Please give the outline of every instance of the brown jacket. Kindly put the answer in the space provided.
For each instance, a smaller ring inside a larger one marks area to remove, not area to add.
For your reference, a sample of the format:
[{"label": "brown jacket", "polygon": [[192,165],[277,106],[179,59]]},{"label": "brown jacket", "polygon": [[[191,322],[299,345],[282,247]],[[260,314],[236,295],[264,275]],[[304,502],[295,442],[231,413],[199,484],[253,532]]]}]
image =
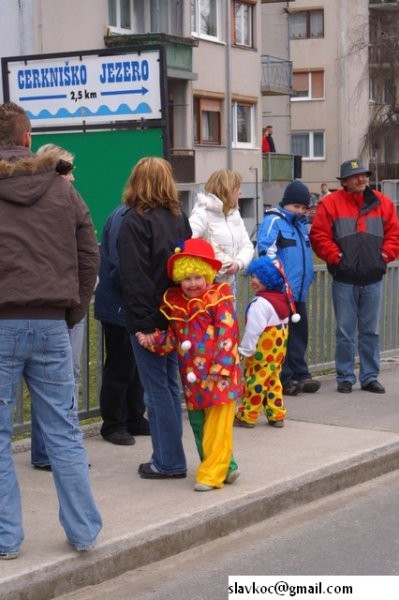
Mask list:
[{"label": "brown jacket", "polygon": [[82,319],[87,311],[99,268],[99,254],[93,226],[87,206],[73,186],[55,171],[56,160],[53,156],[38,157],[24,147],[0,147],[0,318],[26,319],[33,318],[65,318],[70,327]]}]

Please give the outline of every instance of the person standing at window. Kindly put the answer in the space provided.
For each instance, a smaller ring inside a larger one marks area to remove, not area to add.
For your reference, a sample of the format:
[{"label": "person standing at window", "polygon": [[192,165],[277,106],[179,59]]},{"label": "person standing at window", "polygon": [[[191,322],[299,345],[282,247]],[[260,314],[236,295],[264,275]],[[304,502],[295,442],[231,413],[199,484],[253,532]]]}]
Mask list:
[{"label": "person standing at window", "polygon": [[275,144],[272,136],[273,132],[273,128],[270,124],[267,127],[263,129],[262,136],[262,151],[263,153],[276,152]]}]

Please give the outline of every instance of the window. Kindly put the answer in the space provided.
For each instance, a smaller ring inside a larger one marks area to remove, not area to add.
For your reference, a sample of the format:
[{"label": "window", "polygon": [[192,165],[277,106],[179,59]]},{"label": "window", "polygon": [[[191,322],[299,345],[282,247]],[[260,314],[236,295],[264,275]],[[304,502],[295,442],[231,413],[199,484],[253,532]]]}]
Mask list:
[{"label": "window", "polygon": [[293,40],[297,39],[324,38],[324,10],[310,10],[308,11],[300,11],[291,13],[288,20],[289,28],[289,39]]},{"label": "window", "polygon": [[165,33],[172,35],[183,36],[183,0],[108,0],[109,14],[109,25],[115,32],[128,30],[135,33]]},{"label": "window", "polygon": [[132,0],[109,0],[108,3],[109,20],[109,24],[112,28],[119,29],[123,29],[132,30]]},{"label": "window", "polygon": [[253,47],[253,30],[252,26],[253,22],[253,7],[252,3],[244,2],[233,0],[232,4],[233,14],[232,24],[233,28],[233,37],[232,44],[249,47]]},{"label": "window", "polygon": [[198,36],[213,39],[220,39],[220,9],[221,0],[191,0],[191,25],[192,33]]},{"label": "window", "polygon": [[233,132],[233,146],[238,147],[254,147],[254,131],[255,107],[253,104],[241,102],[233,102],[232,106]]},{"label": "window", "polygon": [[293,133],[291,139],[291,146],[292,154],[302,156],[303,159],[325,159],[324,140],[324,132],[316,131],[310,131],[308,132],[301,132]]},{"label": "window", "polygon": [[307,100],[324,98],[324,71],[310,71],[306,72],[293,72],[293,88],[295,91],[295,95],[290,99],[294,101],[301,100]]},{"label": "window", "polygon": [[222,101],[218,99],[198,97],[194,97],[194,142],[198,144],[221,145],[221,113]]}]

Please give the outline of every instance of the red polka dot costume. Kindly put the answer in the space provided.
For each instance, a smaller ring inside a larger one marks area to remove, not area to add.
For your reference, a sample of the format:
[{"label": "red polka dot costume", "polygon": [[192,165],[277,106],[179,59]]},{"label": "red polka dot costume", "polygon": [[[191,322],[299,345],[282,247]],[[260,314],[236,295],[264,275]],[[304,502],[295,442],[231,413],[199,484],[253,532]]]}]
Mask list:
[{"label": "red polka dot costume", "polygon": [[237,410],[236,420],[241,421],[250,426],[254,426],[263,411],[270,424],[284,420],[286,415],[280,378],[281,369],[286,353],[290,307],[286,292],[269,290],[258,291],[247,309],[244,335],[239,346],[239,352],[244,358],[244,377],[245,389],[243,398]]}]

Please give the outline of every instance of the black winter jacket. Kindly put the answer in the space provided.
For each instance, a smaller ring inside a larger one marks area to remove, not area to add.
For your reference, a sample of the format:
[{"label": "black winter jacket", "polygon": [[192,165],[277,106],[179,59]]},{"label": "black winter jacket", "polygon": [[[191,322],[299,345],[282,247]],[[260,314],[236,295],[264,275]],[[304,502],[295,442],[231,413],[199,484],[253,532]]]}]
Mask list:
[{"label": "black winter jacket", "polygon": [[160,207],[143,214],[139,214],[135,208],[131,208],[124,217],[120,230],[118,240],[119,266],[123,292],[125,300],[126,320],[126,326],[131,334],[140,331],[144,333],[151,333],[157,329],[167,329],[168,323],[159,310],[162,297],[167,288],[174,284],[168,279],[166,266],[168,258],[173,254],[178,242],[191,238],[191,228],[186,215],[174,216],[169,209]]}]

